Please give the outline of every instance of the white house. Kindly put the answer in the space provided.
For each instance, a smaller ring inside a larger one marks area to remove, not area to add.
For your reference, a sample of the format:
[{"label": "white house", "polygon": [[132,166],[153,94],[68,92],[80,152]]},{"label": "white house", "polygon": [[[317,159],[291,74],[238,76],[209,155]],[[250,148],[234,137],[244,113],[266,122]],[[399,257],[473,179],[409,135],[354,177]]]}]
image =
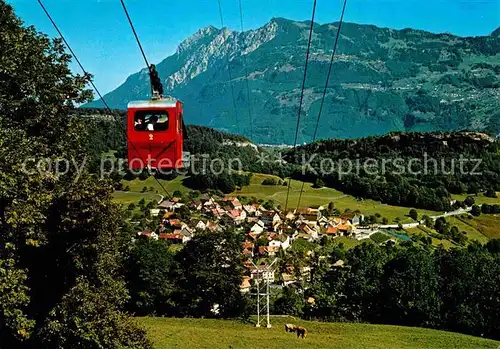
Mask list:
[{"label": "white house", "polygon": [[281,218],[280,218],[279,214],[273,211],[266,211],[262,213],[261,219],[264,223],[267,226],[272,227],[281,222]]},{"label": "white house", "polygon": [[167,211],[174,211],[177,203],[174,202],[169,200],[167,200],[160,203],[159,206],[161,209],[165,209]]},{"label": "white house", "polygon": [[243,208],[247,213],[249,215],[253,215],[256,211],[257,210],[255,206],[251,205],[244,205]]},{"label": "white house", "polygon": [[274,271],[270,269],[269,269],[267,265],[262,265],[264,266],[252,267],[250,269],[251,275],[251,279],[255,280],[264,281],[269,280],[269,282],[274,282],[275,280]]},{"label": "white house", "polygon": [[264,230],[264,224],[263,222],[259,220],[258,222],[253,225],[250,229],[250,232],[256,234],[261,234]]},{"label": "white house", "polygon": [[195,229],[204,230],[208,227],[207,226],[204,222],[200,220],[195,226]]},{"label": "white house", "polygon": [[277,239],[274,239],[272,240],[267,244],[271,247],[280,247],[284,249],[282,250],[286,250],[290,245],[290,238],[288,235],[284,234],[280,235],[279,235]]},{"label": "white house", "polygon": [[283,273],[281,274],[283,282],[283,286],[287,286],[296,282],[296,281],[295,277],[291,274],[287,273]]},{"label": "white house", "polygon": [[359,225],[363,220],[364,222],[364,215],[355,215],[352,219],[352,225]]}]

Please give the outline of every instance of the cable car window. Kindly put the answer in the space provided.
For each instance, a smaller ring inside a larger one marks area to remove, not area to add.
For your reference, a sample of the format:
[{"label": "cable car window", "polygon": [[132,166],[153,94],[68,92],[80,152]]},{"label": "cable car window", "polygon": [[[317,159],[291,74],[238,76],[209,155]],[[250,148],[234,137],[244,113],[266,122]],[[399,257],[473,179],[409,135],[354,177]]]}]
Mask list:
[{"label": "cable car window", "polygon": [[134,129],[137,131],[166,131],[168,128],[168,112],[163,110],[139,110],[135,112],[134,119]]}]

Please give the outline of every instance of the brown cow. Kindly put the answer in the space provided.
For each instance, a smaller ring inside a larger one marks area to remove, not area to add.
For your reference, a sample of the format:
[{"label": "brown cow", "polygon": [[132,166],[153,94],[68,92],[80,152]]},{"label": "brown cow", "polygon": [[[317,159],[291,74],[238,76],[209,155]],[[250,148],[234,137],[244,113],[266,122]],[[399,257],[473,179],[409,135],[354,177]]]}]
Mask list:
[{"label": "brown cow", "polygon": [[297,327],[296,325],[292,324],[286,324],[284,326],[285,328],[285,332],[295,332]]},{"label": "brown cow", "polygon": [[307,331],[305,327],[299,326],[297,327],[296,327],[295,331],[297,334],[297,338],[301,337],[304,338],[306,337],[307,333]]}]

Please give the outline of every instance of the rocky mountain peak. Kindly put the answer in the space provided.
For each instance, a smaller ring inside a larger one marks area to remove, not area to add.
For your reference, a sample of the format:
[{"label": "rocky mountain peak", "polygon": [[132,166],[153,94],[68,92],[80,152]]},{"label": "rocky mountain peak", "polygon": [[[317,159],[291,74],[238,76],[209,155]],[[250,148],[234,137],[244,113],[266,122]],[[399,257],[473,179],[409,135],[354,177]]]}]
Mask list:
[{"label": "rocky mountain peak", "polygon": [[209,24],[207,27],[201,28],[192,35],[186,39],[178,46],[177,53],[180,53],[185,51],[198,44],[203,39],[211,38],[221,31],[217,28]]},{"label": "rocky mountain peak", "polygon": [[494,30],[491,34],[491,36],[495,37],[500,38],[500,27],[498,27],[498,28]]}]

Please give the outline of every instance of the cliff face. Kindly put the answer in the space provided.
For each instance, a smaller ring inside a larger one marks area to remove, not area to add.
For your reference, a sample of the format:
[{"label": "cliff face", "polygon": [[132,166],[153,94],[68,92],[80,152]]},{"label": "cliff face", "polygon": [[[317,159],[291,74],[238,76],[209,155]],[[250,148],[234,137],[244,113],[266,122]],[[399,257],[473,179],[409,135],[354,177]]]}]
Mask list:
[{"label": "cliff face", "polygon": [[[349,138],[385,133],[391,131],[419,131],[468,129],[495,132],[500,131],[500,112],[498,106],[500,79],[500,38],[494,33],[486,37],[462,38],[447,34],[435,34],[413,29],[395,30],[367,25],[344,23],[326,97],[319,129],[319,138]],[[184,101],[186,122],[210,126],[250,137],[253,141],[263,143],[293,143],[309,27],[309,23],[275,18],[261,28],[244,32],[210,26],[200,30],[180,44],[176,53],[156,65],[167,93]],[[338,23],[322,25],[315,25],[298,142],[311,142]],[[105,96],[106,101],[114,108],[124,108],[129,100],[150,98],[149,79],[145,69],[128,77],[124,84]],[[101,101],[95,101],[88,106],[102,106]],[[245,76],[248,80],[248,93]]]}]

